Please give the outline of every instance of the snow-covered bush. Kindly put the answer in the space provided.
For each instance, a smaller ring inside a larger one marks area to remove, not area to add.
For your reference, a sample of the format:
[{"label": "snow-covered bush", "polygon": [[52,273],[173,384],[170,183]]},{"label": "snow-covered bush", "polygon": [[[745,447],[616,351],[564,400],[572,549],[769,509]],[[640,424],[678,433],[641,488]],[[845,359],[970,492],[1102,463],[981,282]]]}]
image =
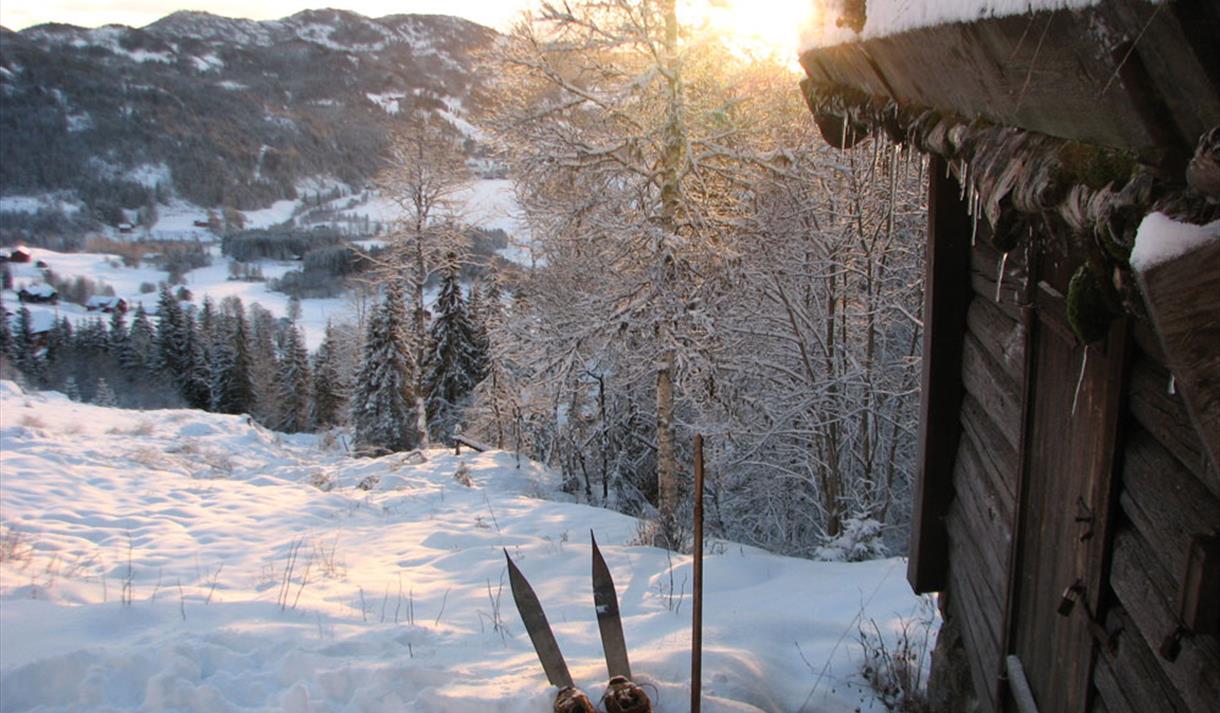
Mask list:
[{"label": "snow-covered bush", "polygon": [[871,517],[850,517],[845,520],[840,535],[829,539],[815,551],[815,557],[820,560],[854,562],[885,557],[888,553],[882,539],[883,524]]}]

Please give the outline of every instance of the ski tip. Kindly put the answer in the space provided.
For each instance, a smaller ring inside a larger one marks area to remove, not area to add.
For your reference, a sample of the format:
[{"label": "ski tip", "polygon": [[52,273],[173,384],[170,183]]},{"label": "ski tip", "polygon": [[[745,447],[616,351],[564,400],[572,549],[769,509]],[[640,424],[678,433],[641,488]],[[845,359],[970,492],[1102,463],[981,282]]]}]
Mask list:
[{"label": "ski tip", "polygon": [[596,548],[597,546],[596,539],[594,534],[594,530],[590,527],[590,534],[592,545],[592,546]]}]

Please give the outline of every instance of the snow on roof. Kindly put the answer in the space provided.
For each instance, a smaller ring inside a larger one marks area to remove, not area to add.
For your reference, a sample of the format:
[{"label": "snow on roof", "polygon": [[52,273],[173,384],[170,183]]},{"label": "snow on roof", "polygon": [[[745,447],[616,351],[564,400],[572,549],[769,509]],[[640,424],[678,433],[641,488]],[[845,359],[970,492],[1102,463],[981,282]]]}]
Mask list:
[{"label": "snow on roof", "polygon": [[33,296],[50,297],[55,295],[56,291],[47,283],[36,283],[25,287],[21,291]]},{"label": "snow on roof", "polygon": [[1203,225],[1197,225],[1178,222],[1160,212],[1153,212],[1145,217],[1138,228],[1135,243],[1129,261],[1133,269],[1142,272],[1148,270],[1160,264],[1191,252],[1212,241],[1220,240],[1220,220]]},{"label": "snow on roof", "polygon": [[858,35],[849,28],[835,25],[843,10],[843,0],[810,0],[815,7],[810,20],[801,30],[800,54],[813,49],[892,35],[920,28],[1045,11],[1083,8],[1100,4],[1100,0],[868,0],[865,7],[866,21],[863,29]]}]

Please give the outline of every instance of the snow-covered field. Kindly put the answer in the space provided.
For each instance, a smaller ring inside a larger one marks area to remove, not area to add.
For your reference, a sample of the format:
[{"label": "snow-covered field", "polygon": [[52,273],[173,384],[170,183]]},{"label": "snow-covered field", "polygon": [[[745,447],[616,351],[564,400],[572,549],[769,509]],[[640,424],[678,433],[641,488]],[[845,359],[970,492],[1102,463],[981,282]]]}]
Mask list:
[{"label": "snow-covered field", "polygon": [[[155,311],[158,297],[157,292],[141,293],[140,286],[144,283],[156,285],[168,278],[166,273],[147,264],[136,267],[125,267],[117,256],[94,253],[62,253],[40,248],[29,248],[34,261],[44,261],[55,274],[62,278],[72,279],[82,276],[113,287],[117,296],[127,299],[130,305],[143,304],[146,310]],[[187,272],[184,278],[195,305],[200,305],[206,295],[217,303],[229,296],[240,297],[246,306],[258,303],[278,317],[287,316],[290,299],[286,293],[269,290],[267,282],[252,282],[229,280],[229,259],[221,255],[219,246],[212,246],[212,265]],[[349,302],[343,298],[302,300],[299,325],[304,333],[308,349],[313,350],[321,343],[328,320],[343,321],[352,319]],[[98,312],[89,312],[84,307],[61,300],[58,305],[28,304],[36,330],[49,328],[55,318],[65,316],[77,323],[96,319],[109,320],[109,315]],[[14,290],[3,292],[5,308],[14,313],[19,306],[16,290],[43,282],[42,271],[32,262],[24,264],[10,263]],[[290,270],[299,269],[301,263],[281,261],[263,260],[255,262],[267,280],[281,277]]]},{"label": "snow-covered field", "polygon": [[[138,290],[143,283],[156,285],[168,278],[165,272],[146,265],[136,268],[125,267],[117,256],[94,253],[64,253],[38,248],[30,248],[34,261],[44,261],[61,278],[85,277],[110,286],[133,307],[141,302],[150,312],[157,303],[157,292],[142,293]],[[489,229],[503,229],[510,237],[510,246],[499,251],[506,259],[529,266],[533,261],[528,249],[528,230],[520,220],[510,181],[502,179],[477,180],[456,198],[464,205],[465,220]],[[278,317],[288,316],[289,295],[269,290],[266,283],[229,280],[229,259],[221,255],[219,245],[212,245],[213,265],[188,272],[184,278],[197,306],[208,295],[217,303],[227,296],[239,296],[247,306],[256,302]],[[206,217],[206,211],[179,200],[159,210],[159,221],[148,235],[138,232],[130,238],[214,242],[217,237],[207,229],[194,226],[193,221]],[[354,310],[347,298],[303,299],[298,326],[303,330],[307,348],[314,351],[322,341],[327,321],[351,321]],[[377,197],[351,208],[340,207],[354,198],[347,194],[327,204],[338,211],[338,216],[388,222],[401,218],[402,210],[393,201]],[[61,315],[77,322],[109,317],[62,301],[57,305],[29,305],[36,329],[47,329]],[[301,202],[281,201],[264,210],[245,212],[248,228],[265,228],[292,219]],[[14,290],[3,293],[6,308],[14,313],[18,302],[15,290],[43,281],[41,271],[32,264],[10,264],[14,279]],[[299,262],[263,260],[255,263],[269,281],[301,267]],[[36,210],[40,204],[35,198],[0,198],[0,210]],[[337,184],[320,179],[312,183],[303,183],[301,188],[333,189]],[[363,247],[384,242],[376,239],[354,241]],[[123,239],[115,230],[109,237]]]},{"label": "snow-covered field", "polygon": [[[599,697],[606,679],[591,596],[589,529],[595,529],[619,590],[633,669],[662,713],[688,711],[690,560],[632,543],[638,524],[626,516],[565,501],[552,472],[506,453],[462,454],[431,450],[424,461],[400,455],[355,461],[317,437],[270,433],[243,418],[190,411],[129,412],[74,403],[55,393],[24,394],[12,382],[0,382],[0,711],[489,711],[545,713],[554,697],[524,631],[508,590],[503,549],[507,549],[537,589],[577,683]],[[715,543],[706,561],[704,711],[881,711],[860,680],[857,617],[862,611],[889,632],[920,609],[897,559],[851,564],[786,559],[736,544]]]}]

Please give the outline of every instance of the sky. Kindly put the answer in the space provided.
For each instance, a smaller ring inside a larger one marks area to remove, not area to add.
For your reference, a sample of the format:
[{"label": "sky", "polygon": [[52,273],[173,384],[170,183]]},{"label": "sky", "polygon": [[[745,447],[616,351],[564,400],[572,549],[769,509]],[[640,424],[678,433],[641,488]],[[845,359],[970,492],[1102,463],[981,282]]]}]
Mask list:
[{"label": "sky", "polygon": [[[112,23],[138,27],[149,24],[175,10],[200,10],[227,17],[241,17],[258,20],[279,19],[309,8],[330,7],[348,10],[373,18],[394,14],[425,13],[456,15],[504,31],[523,9],[538,5],[541,0],[318,0],[313,4],[292,0],[265,0],[255,3],[244,0],[192,0],[176,7],[159,0],[0,0],[0,24],[11,30],[20,30],[33,25],[56,21],[90,28]],[[799,27],[807,25],[814,6],[826,0],[679,0],[679,13],[685,21],[706,22],[716,31],[736,39],[729,44],[795,61]]]},{"label": "sky", "polygon": [[[320,7],[335,7],[352,11],[371,17],[378,17],[393,14],[426,13],[456,15],[490,26],[505,29],[516,14],[530,3],[526,0],[330,0],[311,4],[292,0],[262,0],[254,4],[246,0],[192,0],[175,9],[201,10],[226,17],[243,17],[257,20],[276,19],[291,15],[305,9]],[[0,24],[12,31],[47,22],[58,22],[90,27],[114,23],[141,27],[173,12],[172,6],[161,0],[3,0],[0,4]]]}]

